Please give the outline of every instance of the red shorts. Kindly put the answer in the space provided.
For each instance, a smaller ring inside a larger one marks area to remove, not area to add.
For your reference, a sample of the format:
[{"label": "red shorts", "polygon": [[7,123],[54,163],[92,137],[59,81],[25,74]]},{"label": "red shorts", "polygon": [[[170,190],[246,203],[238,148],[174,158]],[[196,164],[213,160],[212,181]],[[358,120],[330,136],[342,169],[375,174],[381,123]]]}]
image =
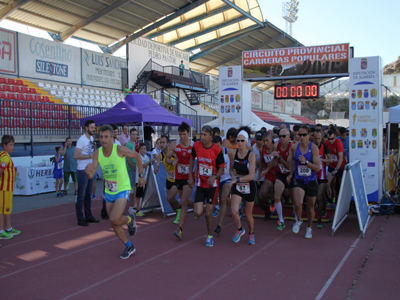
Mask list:
[{"label": "red shorts", "polygon": [[276,173],[269,173],[265,176],[265,180],[268,180],[274,184],[275,184],[276,178]]}]

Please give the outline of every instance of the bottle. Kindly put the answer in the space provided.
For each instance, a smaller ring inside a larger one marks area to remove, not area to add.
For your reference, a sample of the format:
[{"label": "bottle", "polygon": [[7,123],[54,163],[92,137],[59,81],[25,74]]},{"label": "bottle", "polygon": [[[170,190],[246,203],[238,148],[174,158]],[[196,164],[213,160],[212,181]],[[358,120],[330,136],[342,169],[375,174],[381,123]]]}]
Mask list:
[{"label": "bottle", "polygon": [[33,167],[33,162],[31,160],[30,164],[30,167]]}]

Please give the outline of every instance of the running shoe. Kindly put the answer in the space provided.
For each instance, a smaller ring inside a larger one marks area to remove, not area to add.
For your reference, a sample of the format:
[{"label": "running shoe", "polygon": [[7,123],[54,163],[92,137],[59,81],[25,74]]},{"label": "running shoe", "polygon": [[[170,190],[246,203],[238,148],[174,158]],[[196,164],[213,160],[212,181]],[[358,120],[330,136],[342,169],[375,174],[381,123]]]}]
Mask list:
[{"label": "running shoe", "polygon": [[135,215],[138,217],[144,217],[145,215],[142,211],[138,211],[138,213],[137,211]]},{"label": "running shoe", "polygon": [[321,221],[318,221],[317,224],[317,229],[323,229],[323,226]]},{"label": "running shoe", "polygon": [[11,228],[13,229],[9,231],[5,231],[9,234],[14,236],[17,235],[18,235],[22,232],[18,230],[17,230],[13,228]]},{"label": "running shoe", "polygon": [[60,197],[60,193],[56,193],[55,195],[57,198]]},{"label": "running shoe", "polygon": [[215,208],[213,213],[213,217],[217,217],[219,214],[219,209]]},{"label": "running shoe", "polygon": [[242,226],[242,230],[238,231],[240,230],[236,230],[236,231],[232,239],[233,242],[235,243],[239,242],[241,237],[245,234],[245,230]]},{"label": "running shoe", "polygon": [[129,235],[133,237],[136,233],[137,232],[137,228],[135,219],[135,215],[130,213],[129,216],[131,218],[131,222],[130,222],[127,224],[128,228]]},{"label": "running shoe", "polygon": [[293,226],[292,231],[297,234],[299,232],[301,224],[304,222],[302,221],[296,221]]},{"label": "running shoe", "polygon": [[282,231],[286,226],[284,222],[278,222],[278,224],[276,230],[281,231]]},{"label": "running shoe", "polygon": [[182,230],[179,228],[175,231],[174,231],[173,235],[178,238],[181,239],[182,234]]},{"label": "running shoe", "polygon": [[180,215],[181,209],[179,209],[181,208],[177,209],[176,214],[176,219],[172,222],[175,224],[179,224],[180,219]]},{"label": "running shoe", "polygon": [[323,209],[322,212],[321,217],[325,218],[327,216],[327,212],[326,209]]},{"label": "running shoe", "polygon": [[270,206],[270,211],[273,212],[275,211],[275,202],[273,202]]},{"label": "running shoe", "polygon": [[4,230],[3,231],[0,235],[0,239],[12,239],[14,236],[8,233]]},{"label": "running shoe", "polygon": [[206,247],[213,247],[213,238],[212,236],[208,236],[205,244]]},{"label": "running shoe", "polygon": [[331,203],[326,206],[326,210],[334,210],[336,208],[336,204],[335,203]]},{"label": "running shoe", "polygon": [[194,216],[195,220],[198,220],[199,218],[199,216],[198,218],[195,214]]},{"label": "running shoe", "polygon": [[133,245],[130,247],[126,246],[124,251],[120,256],[121,259],[126,259],[130,257],[136,250]]},{"label": "running shoe", "polygon": [[250,245],[255,245],[255,239],[254,234],[249,234],[249,236],[247,244]]},{"label": "running shoe", "polygon": [[305,236],[306,239],[311,239],[312,237],[312,228],[307,227],[307,230]]},{"label": "running shoe", "polygon": [[216,229],[214,231],[215,233],[220,234],[220,233],[222,229],[223,228],[219,225],[217,225]]},{"label": "running shoe", "polygon": [[135,209],[133,207],[129,207],[128,209],[128,213],[131,214],[132,214],[136,213]]}]

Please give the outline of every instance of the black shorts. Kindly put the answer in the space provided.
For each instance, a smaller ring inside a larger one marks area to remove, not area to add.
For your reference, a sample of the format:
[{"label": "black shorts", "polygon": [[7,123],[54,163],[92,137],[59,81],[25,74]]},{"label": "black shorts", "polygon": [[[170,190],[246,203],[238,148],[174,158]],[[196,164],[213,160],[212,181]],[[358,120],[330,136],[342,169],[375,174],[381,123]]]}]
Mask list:
[{"label": "black shorts", "polygon": [[183,186],[188,185],[188,179],[181,180],[175,179],[175,185],[176,185],[178,190],[183,190]]},{"label": "black shorts", "polygon": [[166,189],[169,190],[174,186],[176,186],[176,182],[171,182],[167,180],[166,181]]},{"label": "black shorts", "polygon": [[292,179],[293,183],[293,187],[297,187],[302,189],[305,191],[305,195],[311,197],[316,197],[318,193],[318,183],[316,179],[308,182],[306,185],[304,182],[304,180],[295,178]]},{"label": "black shorts", "polygon": [[[339,179],[343,177],[343,175],[344,169],[341,169],[337,170],[337,171],[335,175],[335,178]],[[329,166],[328,167],[328,173],[332,173],[334,170],[335,169]]]},{"label": "black shorts", "polygon": [[290,174],[283,174],[279,172],[276,172],[276,180],[278,180],[282,182],[283,184],[284,182],[285,188],[292,188],[293,186],[293,178],[290,184],[287,183],[287,176]]},{"label": "black shorts", "polygon": [[218,191],[217,187],[205,188],[197,186],[196,188],[195,201],[193,202],[197,203],[200,202],[213,205],[215,204],[218,195]]},{"label": "black shorts", "polygon": [[317,182],[318,180],[318,185],[325,183],[327,183],[327,179],[321,179],[323,180],[318,179]]},{"label": "black shorts", "polygon": [[144,187],[138,187],[137,185],[136,192],[136,197],[138,198],[142,198],[144,193]]},{"label": "black shorts", "polygon": [[232,187],[231,192],[232,195],[237,195],[247,202],[253,202],[255,201],[256,191],[256,185],[254,181],[255,180],[253,180],[249,182],[250,186],[250,193],[246,194],[241,193],[237,188],[237,186],[235,183]]}]

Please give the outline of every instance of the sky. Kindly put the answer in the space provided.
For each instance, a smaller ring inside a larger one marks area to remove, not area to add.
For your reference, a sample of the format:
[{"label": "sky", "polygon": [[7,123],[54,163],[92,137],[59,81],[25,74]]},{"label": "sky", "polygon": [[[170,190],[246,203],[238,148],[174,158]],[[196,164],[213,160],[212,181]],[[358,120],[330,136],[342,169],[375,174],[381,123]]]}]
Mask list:
[{"label": "sky", "polygon": [[[337,0],[333,1],[321,0],[299,0],[298,20],[292,26],[292,36],[301,43],[307,46],[347,43],[354,47],[354,57],[382,56],[383,61],[383,65],[393,62],[400,56],[400,0]],[[264,19],[285,31],[285,21],[282,17],[282,3],[290,1],[264,0],[258,0]]]}]

